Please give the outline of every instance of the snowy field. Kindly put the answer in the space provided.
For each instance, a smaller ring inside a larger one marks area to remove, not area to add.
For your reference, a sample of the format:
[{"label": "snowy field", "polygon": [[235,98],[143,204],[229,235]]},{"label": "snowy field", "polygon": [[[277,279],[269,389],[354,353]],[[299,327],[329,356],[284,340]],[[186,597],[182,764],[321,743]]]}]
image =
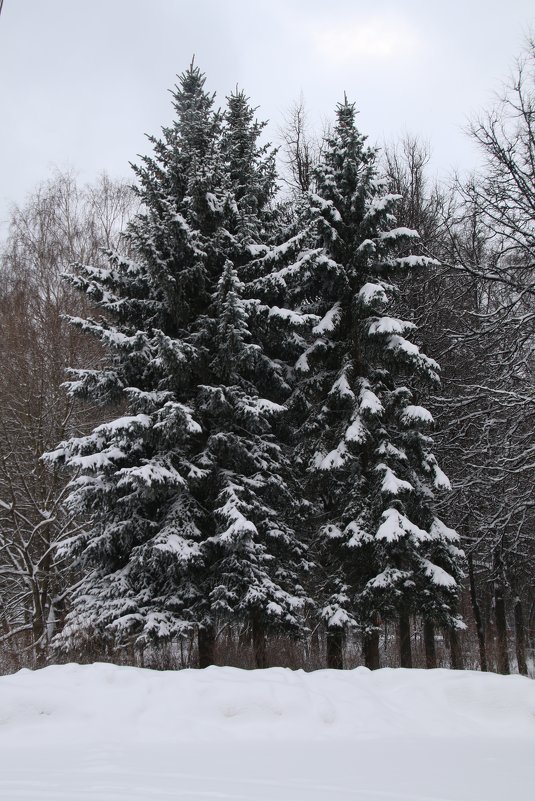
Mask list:
[{"label": "snowy field", "polygon": [[169,799],[247,801],[535,801],[535,682],[526,678],[440,670],[323,671],[307,674],[278,668],[251,672],[228,668],[213,668],[202,671],[160,672],[99,664],[91,666],[53,666],[36,672],[24,671],[0,679],[0,799],[6,801],[163,801]]}]

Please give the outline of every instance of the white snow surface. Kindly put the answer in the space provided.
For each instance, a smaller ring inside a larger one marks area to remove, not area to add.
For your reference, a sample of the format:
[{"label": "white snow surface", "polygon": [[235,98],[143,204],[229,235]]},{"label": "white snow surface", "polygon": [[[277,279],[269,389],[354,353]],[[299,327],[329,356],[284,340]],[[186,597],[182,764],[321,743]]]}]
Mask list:
[{"label": "white snow surface", "polygon": [[305,672],[276,668],[256,672],[229,668],[161,672],[102,664],[83,666],[72,664],[0,677],[0,797],[5,801],[193,801],[501,801],[532,801],[535,784],[535,681],[523,677],[441,670],[430,671],[397,669]]}]

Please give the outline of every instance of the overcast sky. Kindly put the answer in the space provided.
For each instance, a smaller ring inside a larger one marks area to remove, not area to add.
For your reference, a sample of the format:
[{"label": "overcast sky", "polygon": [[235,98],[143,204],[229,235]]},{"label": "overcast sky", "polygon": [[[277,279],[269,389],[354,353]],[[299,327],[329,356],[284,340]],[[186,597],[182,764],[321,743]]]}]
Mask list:
[{"label": "overcast sky", "polygon": [[74,167],[85,182],[104,169],[114,176],[129,176],[128,162],[149,149],[143,133],[155,133],[172,118],[168,90],[194,54],[220,100],[238,83],[260,108],[258,116],[271,120],[271,138],[275,139],[285,111],[302,91],[313,118],[328,117],[345,90],[360,110],[359,126],[375,142],[394,139],[407,131],[431,142],[434,170],[445,175],[453,168],[469,169],[476,159],[474,148],[462,132],[467,120],[488,105],[510,73],[527,34],[535,28],[533,0],[334,0],[111,0],[4,0],[0,23],[0,219],[5,219],[9,202],[21,202],[37,182],[49,176],[53,167]]}]

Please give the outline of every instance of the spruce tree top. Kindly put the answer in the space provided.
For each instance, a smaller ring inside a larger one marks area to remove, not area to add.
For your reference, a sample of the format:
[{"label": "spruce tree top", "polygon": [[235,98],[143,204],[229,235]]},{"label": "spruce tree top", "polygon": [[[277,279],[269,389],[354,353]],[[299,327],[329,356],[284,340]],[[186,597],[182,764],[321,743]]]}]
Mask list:
[{"label": "spruce tree top", "polygon": [[[462,560],[457,535],[434,516],[433,495],[449,486],[431,450],[432,415],[419,403],[425,385],[439,383],[439,366],[410,339],[416,327],[413,322],[395,315],[398,296],[397,277],[409,270],[424,270],[433,260],[406,250],[419,241],[417,231],[395,226],[395,209],[399,196],[390,193],[377,173],[376,154],[355,126],[355,106],[346,100],[337,106],[335,127],[325,143],[323,158],[315,173],[315,191],[310,193],[303,228],[307,233],[262,259],[275,267],[264,282],[267,291],[285,298],[289,308],[276,311],[293,329],[294,340],[302,345],[295,367],[297,380],[291,404],[295,420],[297,451],[308,472],[308,496],[316,498],[316,519],[322,520],[317,533],[325,574],[321,614],[329,627],[342,628],[363,620],[366,627],[379,616],[391,617],[403,610],[420,610],[431,619],[450,625],[459,624],[456,609]],[[295,240],[299,243],[298,256],[294,256]]]},{"label": "spruce tree top", "polygon": [[110,253],[107,267],[80,265],[67,279],[91,298],[102,315],[94,319],[72,319],[73,323],[99,340],[109,354],[106,364],[76,372],[69,387],[72,394],[107,407],[111,420],[85,436],[73,436],[51,456],[74,470],[70,499],[71,508],[87,519],[87,526],[64,548],[84,573],[65,632],[65,640],[94,632],[121,640],[170,639],[213,624],[217,617],[234,615],[239,620],[252,618],[271,628],[299,627],[304,594],[297,576],[305,555],[288,521],[288,511],[295,502],[287,477],[285,452],[275,433],[275,419],[284,411],[278,400],[285,383],[282,368],[271,360],[253,334],[249,321],[256,304],[246,301],[237,268],[249,258],[251,247],[259,247],[271,214],[268,202],[274,192],[272,154],[256,142],[261,130],[242,92],[231,96],[226,114],[216,113],[202,73],[193,64],[181,77],[172,97],[177,118],[158,138],[151,138],[154,151],[136,169],[142,208],[127,230],[130,259]]}]

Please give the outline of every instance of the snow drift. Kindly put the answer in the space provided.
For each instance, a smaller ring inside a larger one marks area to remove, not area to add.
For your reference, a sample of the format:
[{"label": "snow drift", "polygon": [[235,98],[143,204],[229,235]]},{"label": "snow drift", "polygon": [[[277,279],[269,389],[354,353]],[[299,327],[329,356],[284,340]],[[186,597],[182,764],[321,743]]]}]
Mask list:
[{"label": "snow drift", "polygon": [[34,672],[25,670],[0,679],[0,797],[5,801],[127,801],[159,801],[165,799],[234,799],[238,801],[486,801],[533,801],[535,784],[535,682],[521,677],[440,670],[320,671],[311,674],[279,668],[256,672],[216,667],[202,671],[162,672],[100,664],[55,666]]}]

